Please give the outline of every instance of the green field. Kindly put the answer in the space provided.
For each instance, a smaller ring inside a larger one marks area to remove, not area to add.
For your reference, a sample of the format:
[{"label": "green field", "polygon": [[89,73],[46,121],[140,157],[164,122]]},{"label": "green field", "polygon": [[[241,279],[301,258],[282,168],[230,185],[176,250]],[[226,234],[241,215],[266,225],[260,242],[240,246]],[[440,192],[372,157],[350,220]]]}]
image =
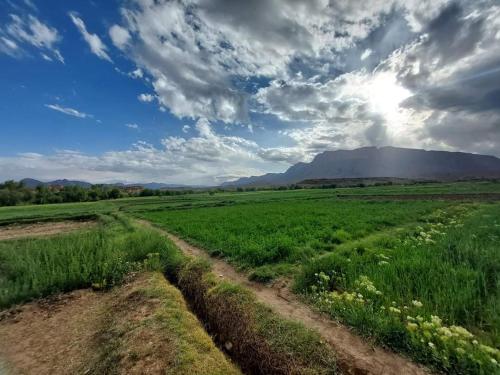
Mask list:
[{"label": "green field", "polygon": [[[101,216],[99,227],[90,231],[52,238],[0,242],[0,286],[3,290],[0,299],[3,305],[60,290],[95,284],[99,286],[118,282],[128,270],[149,261],[168,268],[168,248],[158,251],[154,234],[135,228],[129,220],[134,217],[146,219],[204,248],[214,256],[222,257],[243,270],[254,280],[268,282],[278,277],[293,279],[295,291],[317,308],[381,343],[446,372],[460,374],[492,374],[498,370],[500,336],[500,203],[428,200],[425,194],[499,193],[500,184],[491,182],[464,182],[460,183],[335,189],[200,193],[180,196],[131,198],[100,202],[0,208],[0,224],[38,220],[58,220],[65,217]],[[424,194],[412,200],[394,201],[341,200],[336,194]],[[75,242],[77,246],[70,254],[65,251]],[[151,259],[151,253],[160,253],[160,259]]]},{"label": "green field", "polygon": [[140,215],[145,218],[165,227],[187,239],[201,245],[214,255],[220,255],[242,267],[254,269],[256,275],[272,272],[284,272],[303,262],[323,253],[333,251],[342,243],[368,236],[369,234],[410,222],[417,222],[427,214],[440,207],[445,207],[447,203],[430,201],[402,202],[382,202],[340,201],[333,198],[324,198],[312,200],[274,201],[230,206],[146,212]]}]

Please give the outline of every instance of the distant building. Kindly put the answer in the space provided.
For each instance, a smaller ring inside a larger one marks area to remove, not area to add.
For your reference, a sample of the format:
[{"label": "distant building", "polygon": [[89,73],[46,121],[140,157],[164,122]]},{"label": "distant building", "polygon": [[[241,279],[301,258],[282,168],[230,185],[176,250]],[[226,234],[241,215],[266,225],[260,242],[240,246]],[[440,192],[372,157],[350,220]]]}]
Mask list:
[{"label": "distant building", "polygon": [[131,186],[126,186],[122,189],[127,193],[130,194],[134,194],[139,193],[145,189],[141,186],[139,185],[133,185]]}]

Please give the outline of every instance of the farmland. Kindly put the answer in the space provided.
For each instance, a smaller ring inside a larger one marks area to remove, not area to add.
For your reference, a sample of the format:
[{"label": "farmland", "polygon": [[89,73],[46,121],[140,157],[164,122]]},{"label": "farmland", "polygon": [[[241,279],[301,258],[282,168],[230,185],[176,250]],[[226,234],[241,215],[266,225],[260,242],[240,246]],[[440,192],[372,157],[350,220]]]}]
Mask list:
[{"label": "farmland", "polygon": [[[207,273],[207,266],[194,262],[187,266],[177,248],[152,229],[141,226],[134,219],[145,220],[203,249],[213,257],[230,263],[251,280],[271,284],[287,279],[297,295],[310,306],[351,327],[361,336],[409,356],[415,361],[449,373],[464,374],[468,373],[491,374],[498,370],[500,338],[500,252],[500,203],[468,199],[448,200],[424,199],[429,194],[499,193],[500,184],[492,182],[465,182],[460,183],[332,189],[200,193],[178,196],[131,198],[108,201],[0,208],[0,225],[5,226],[19,223],[59,221],[63,219],[94,220],[97,224],[57,236],[25,238],[0,241],[0,305],[4,307],[56,293],[91,287],[97,290],[107,290],[126,282],[128,274],[162,270],[171,279],[189,300],[210,299],[211,304],[193,308],[218,336],[221,328],[214,314],[225,313],[227,319],[236,319],[230,306],[222,307],[226,298],[244,304],[260,318],[247,324],[262,335],[275,337],[270,342],[283,342],[272,327],[277,318],[254,306],[251,298],[237,287],[193,275]],[[255,357],[289,359],[284,353],[294,353],[298,362],[305,370],[313,357],[318,366],[313,373],[322,373],[331,366],[323,349],[305,355],[305,347],[315,347],[317,338],[301,330],[291,347],[272,346],[270,351],[255,353]],[[254,365],[245,359],[244,350],[233,353],[239,365],[249,370]],[[366,195],[388,195],[387,199],[372,201],[362,198]],[[410,200],[391,200],[390,195],[413,195]],[[337,194],[359,196],[359,199],[338,199]],[[284,324],[291,333],[298,328]],[[219,306],[213,312],[205,306]],[[224,332],[229,338],[235,332]]]}]

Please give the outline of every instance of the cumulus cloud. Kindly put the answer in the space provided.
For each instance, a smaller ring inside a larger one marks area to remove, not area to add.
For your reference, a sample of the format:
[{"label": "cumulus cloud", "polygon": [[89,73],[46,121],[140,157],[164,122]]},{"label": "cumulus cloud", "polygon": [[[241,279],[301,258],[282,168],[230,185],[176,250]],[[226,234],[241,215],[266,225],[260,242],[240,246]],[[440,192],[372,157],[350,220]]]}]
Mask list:
[{"label": "cumulus cloud", "polygon": [[174,183],[218,184],[229,178],[235,178],[253,174],[260,174],[273,166],[257,156],[259,148],[256,143],[242,138],[217,134],[207,120],[201,119],[196,124],[196,135],[188,140],[182,137],[169,137],[161,140],[161,147],[156,147],[144,141],[137,142],[130,150],[120,151],[112,151],[96,156],[68,150],[59,151],[51,155],[31,154],[21,154],[14,157],[0,157],[0,178],[22,178],[26,176],[43,179],[62,178],[79,178],[95,182],[126,181],[132,182],[167,181]]},{"label": "cumulus cloud", "polygon": [[112,62],[112,61],[108,54],[106,45],[105,45],[97,34],[93,34],[88,32],[85,24],[83,20],[76,15],[76,13],[71,12],[73,13],[69,13],[70,18],[77,28],[86,42],[87,42],[91,50],[91,52],[100,58],[107,61]]},{"label": "cumulus cloud", "polygon": [[0,51],[14,57],[20,57],[28,53],[28,52],[18,44],[25,46],[31,46],[39,50],[48,57],[49,53],[54,58],[64,64],[64,59],[59,51],[57,47],[62,38],[56,29],[42,22],[36,17],[28,14],[26,18],[15,14],[9,14],[10,22],[0,29]]},{"label": "cumulus cloud", "polygon": [[63,107],[57,104],[45,104],[46,107],[64,114],[75,117],[84,119],[85,118],[92,118],[93,116],[89,114],[82,112],[79,111],[75,109],[67,107]]},{"label": "cumulus cloud", "polygon": [[155,96],[151,94],[141,93],[143,94],[138,95],[138,100],[142,102],[147,102],[147,103],[151,102],[155,100]]},{"label": "cumulus cloud", "polygon": [[[163,139],[160,147],[138,142],[131,150],[107,153],[91,159],[97,167],[84,172],[97,176],[103,171],[125,178],[128,169],[133,177],[169,176],[176,182],[200,180],[206,183],[237,176],[278,170],[289,164],[310,159],[318,152],[340,148],[353,148],[365,145],[419,147],[493,153],[499,155],[500,145],[500,6],[493,0],[474,2],[463,0],[388,0],[342,1],[308,0],[256,0],[240,2],[229,0],[132,0],[123,4],[121,21],[109,28],[108,33],[113,43],[137,68],[127,76],[146,82],[149,92],[137,95],[141,102],[158,102],[160,111],[167,111],[180,118],[191,118],[196,125],[181,127],[179,135]],[[14,55],[20,40],[4,32],[0,37],[0,51]],[[236,129],[242,129],[255,129],[248,139],[228,135]],[[57,155],[39,157],[42,161],[59,163]],[[224,135],[216,132],[213,123],[224,126]],[[72,15],[81,22],[82,35],[90,35],[79,17]],[[91,156],[80,154],[72,157],[79,162]],[[253,140],[262,140],[266,131],[266,148]],[[101,40],[96,36],[105,55],[109,57]]]},{"label": "cumulus cloud", "polygon": [[113,43],[116,47],[120,49],[124,49],[128,44],[130,40],[131,37],[127,29],[124,28],[118,25],[113,25],[109,30],[109,35]]},{"label": "cumulus cloud", "polygon": [[144,74],[144,72],[139,68],[138,68],[131,72],[127,74],[132,78],[136,79],[143,78]]},{"label": "cumulus cloud", "polygon": [[320,0],[257,0],[236,3],[228,0],[209,0],[169,1],[138,0],[122,9],[123,25],[113,25],[110,31],[115,37],[116,45],[153,76],[153,86],[160,102],[178,117],[205,118],[227,122],[248,122],[249,92],[236,84],[238,80],[250,77],[288,77],[292,64],[303,59],[313,70],[324,71],[339,51],[352,46],[355,42],[364,38],[383,21],[383,16],[397,7],[412,22],[415,29],[445,1],[426,2],[427,6],[422,8],[421,2],[371,0],[370,4],[343,1],[331,2]]}]

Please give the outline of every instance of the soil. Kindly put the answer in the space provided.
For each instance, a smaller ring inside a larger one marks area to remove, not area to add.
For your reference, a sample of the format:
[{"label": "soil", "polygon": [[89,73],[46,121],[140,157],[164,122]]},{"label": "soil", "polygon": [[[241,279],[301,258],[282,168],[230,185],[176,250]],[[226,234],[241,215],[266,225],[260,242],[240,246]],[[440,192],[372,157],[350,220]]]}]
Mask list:
[{"label": "soil", "polygon": [[28,237],[33,237],[46,236],[70,232],[90,227],[96,223],[92,221],[63,221],[59,222],[49,222],[25,224],[17,224],[0,227],[0,240],[7,240]]},{"label": "soil", "polygon": [[0,356],[4,361],[4,366],[7,373],[16,374],[72,374],[79,373],[87,358],[86,354],[92,346],[92,340],[97,328],[95,321],[96,314],[99,309],[101,297],[96,293],[90,290],[79,290],[70,293],[26,304],[18,308],[3,312],[0,324]]},{"label": "soil", "polygon": [[407,358],[385,349],[371,344],[354,333],[348,328],[318,312],[299,300],[298,296],[292,293],[286,280],[280,280],[269,286],[250,281],[245,274],[239,272],[223,260],[212,258],[203,250],[162,229],[156,227],[147,221],[141,220],[142,224],[153,227],[165,235],[179,247],[185,254],[196,257],[210,258],[212,264],[213,272],[219,277],[244,286],[252,291],[259,301],[263,303],[285,318],[301,322],[307,327],[317,331],[331,346],[336,353],[338,366],[345,374],[362,375],[419,375],[430,374],[429,370],[412,362]]},{"label": "soil", "polygon": [[[92,374],[114,373],[121,374],[164,374],[171,366],[171,362],[175,360],[175,353],[170,342],[158,330],[146,328],[140,329],[142,323],[153,315],[155,310],[161,303],[158,299],[141,297],[136,290],[147,284],[147,275],[133,275],[125,284],[108,292],[98,292],[88,289],[57,295],[22,305],[0,312],[0,374],[26,374],[49,375]],[[116,343],[119,338],[126,343],[125,347],[116,352]]]}]

